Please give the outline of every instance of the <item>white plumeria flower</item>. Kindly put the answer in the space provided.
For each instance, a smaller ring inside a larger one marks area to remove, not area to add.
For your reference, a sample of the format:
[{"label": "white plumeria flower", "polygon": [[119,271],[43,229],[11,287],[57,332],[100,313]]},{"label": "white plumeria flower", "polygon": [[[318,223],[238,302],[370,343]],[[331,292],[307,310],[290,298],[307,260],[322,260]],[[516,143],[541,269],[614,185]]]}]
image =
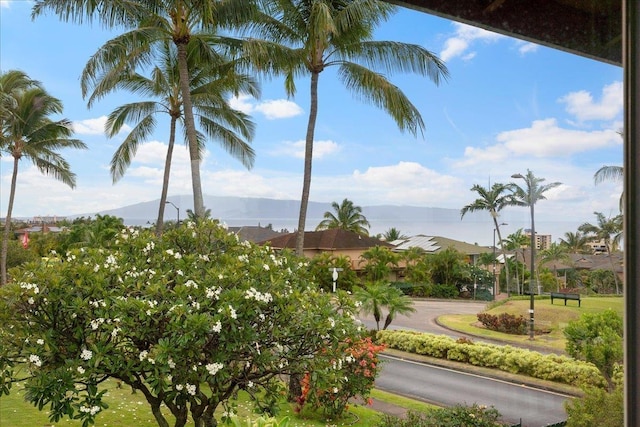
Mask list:
[{"label": "white plumeria flower", "polygon": [[85,349],[81,352],[80,358],[86,361],[90,360],[91,359],[93,355],[92,351]]},{"label": "white plumeria flower", "polygon": [[29,356],[29,361],[37,367],[41,367],[42,363],[42,362],[39,356],[37,355],[33,355],[33,354]]},{"label": "white plumeria flower", "polygon": [[214,375],[221,370],[224,366],[222,363],[216,363],[218,362],[214,363],[211,363],[206,365],[205,367],[209,374],[213,376]]}]

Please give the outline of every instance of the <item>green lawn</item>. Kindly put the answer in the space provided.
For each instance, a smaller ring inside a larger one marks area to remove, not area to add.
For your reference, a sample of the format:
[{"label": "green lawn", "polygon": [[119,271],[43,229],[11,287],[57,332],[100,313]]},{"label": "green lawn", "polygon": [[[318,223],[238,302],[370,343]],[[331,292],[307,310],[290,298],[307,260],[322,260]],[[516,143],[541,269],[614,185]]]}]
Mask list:
[{"label": "green lawn", "polygon": [[[98,416],[95,426],[122,427],[152,427],[157,426],[143,397],[140,393],[132,394],[129,388],[117,389],[113,381],[108,381],[106,385],[108,392],[106,400],[110,407]],[[0,426],[20,427],[63,426],[77,427],[81,426],[81,422],[64,419],[52,424],[48,419],[46,411],[38,411],[35,407],[24,401],[24,393],[18,386],[13,388],[11,395],[0,397]],[[289,416],[290,420],[290,427],[309,427],[344,426],[365,427],[375,425],[380,417],[379,413],[366,406],[360,405],[351,405],[348,412],[342,420],[330,421],[323,420],[318,414],[306,411],[300,417],[292,412],[290,404],[283,403],[281,407],[281,413],[278,418]],[[373,398],[413,410],[426,411],[435,407],[428,404],[375,389],[372,394]],[[248,401],[241,393],[237,407],[239,418],[244,419],[249,416],[256,418]]]},{"label": "green lawn", "polygon": [[[491,338],[515,344],[524,344],[545,349],[550,349],[564,351],[565,347],[565,339],[562,331],[570,321],[578,319],[582,313],[593,313],[602,311],[611,308],[622,317],[624,308],[624,301],[622,297],[588,297],[582,297],[581,307],[578,307],[577,301],[567,301],[567,307],[562,300],[555,300],[553,306],[550,299],[543,297],[534,301],[535,328],[539,332],[533,342],[529,340],[528,335],[518,336],[487,330],[480,325],[475,315],[446,315],[438,317],[438,322],[457,331],[486,338]],[[495,315],[505,313],[523,316],[528,319],[528,312],[530,301],[527,297],[508,300],[491,308],[486,312]]]}]

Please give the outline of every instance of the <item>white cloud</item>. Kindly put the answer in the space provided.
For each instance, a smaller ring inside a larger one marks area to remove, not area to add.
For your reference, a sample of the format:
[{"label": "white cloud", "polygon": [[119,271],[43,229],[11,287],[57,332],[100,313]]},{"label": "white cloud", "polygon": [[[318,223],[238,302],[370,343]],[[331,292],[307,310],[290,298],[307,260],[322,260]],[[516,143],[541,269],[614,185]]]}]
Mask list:
[{"label": "white cloud", "polygon": [[594,101],[592,94],[584,90],[570,93],[560,98],[558,102],[566,104],[565,108],[567,112],[575,116],[579,121],[596,120],[613,120],[622,112],[623,106],[623,87],[622,82],[615,82],[604,87],[600,101]]},{"label": "white cloud", "polygon": [[264,115],[269,120],[283,119],[297,116],[303,113],[303,109],[294,102],[285,99],[267,100],[261,102],[257,102],[251,97],[245,94],[232,98],[229,101],[230,106],[247,114],[258,112]]},{"label": "white cloud", "polygon": [[[105,125],[107,120],[107,116],[102,116],[97,118],[91,119],[87,119],[73,122],[73,128],[75,133],[82,135],[104,135]],[[120,133],[125,133],[130,132],[132,128],[126,124],[122,126]]]},{"label": "white cloud", "polygon": [[445,62],[457,57],[461,57],[466,60],[473,58],[477,54],[474,52],[467,52],[476,41],[481,41],[489,43],[504,38],[502,35],[485,30],[460,23],[454,23],[455,30],[455,35],[445,41],[444,47],[439,56]]},{"label": "white cloud", "polygon": [[539,47],[537,44],[529,42],[519,41],[517,45],[518,50],[521,55],[525,55],[529,53],[537,51]]},{"label": "white cloud", "polygon": [[[271,153],[273,155],[282,155],[295,158],[304,159],[305,153],[305,140],[299,140],[297,141],[285,141],[281,147]],[[314,142],[313,149],[313,156],[314,160],[318,160],[324,158],[340,151],[341,149],[340,145],[333,141],[318,140]]]},{"label": "white cloud", "polygon": [[[388,166],[370,167],[364,172],[357,170],[353,173],[353,182],[349,187],[349,193],[362,193],[362,198],[368,197],[367,204],[380,204],[379,200],[385,200],[386,203],[412,205],[450,206],[452,201],[456,198],[463,180],[452,176],[441,174],[415,162],[400,162],[397,164]],[[372,194],[372,187],[376,189]]]},{"label": "white cloud", "polygon": [[517,157],[533,157],[542,158],[565,157],[584,152],[617,146],[621,144],[621,139],[615,130],[590,131],[566,129],[558,126],[555,119],[535,120],[530,127],[502,132],[496,136],[496,144],[484,148],[476,147],[466,147],[463,160],[455,162],[457,167],[462,167],[486,163],[494,163]]},{"label": "white cloud", "polygon": [[252,103],[247,101],[253,98],[248,95],[244,94],[236,97],[230,98],[228,102],[231,107],[242,112],[246,114],[250,114],[254,108]]},{"label": "white cloud", "polygon": [[295,103],[291,101],[283,99],[276,100],[269,100],[262,102],[255,106],[255,110],[263,114],[266,118],[270,120],[294,117],[303,113],[302,108]]}]

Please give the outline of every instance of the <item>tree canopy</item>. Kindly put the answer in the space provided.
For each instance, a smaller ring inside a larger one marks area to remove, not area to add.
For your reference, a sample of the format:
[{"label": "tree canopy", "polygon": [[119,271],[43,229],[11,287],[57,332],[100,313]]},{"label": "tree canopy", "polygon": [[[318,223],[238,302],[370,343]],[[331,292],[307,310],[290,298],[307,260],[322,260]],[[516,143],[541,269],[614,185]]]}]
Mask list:
[{"label": "tree canopy", "polygon": [[266,410],[276,398],[281,376],[322,368],[339,356],[345,341],[359,337],[359,327],[353,319],[353,305],[346,298],[337,311],[328,294],[322,292],[309,278],[306,264],[287,254],[277,255],[269,249],[241,241],[214,221],[201,220],[197,223],[189,222],[158,237],[150,230],[124,228],[116,235],[116,246],[110,250],[86,247],[71,250],[57,263],[32,263],[25,266],[14,282],[0,290],[0,394],[9,392],[14,381],[25,380],[26,399],[41,409],[49,405],[51,421],[57,421],[64,417],[79,418],[86,425],[93,423],[105,407],[99,385],[107,378],[117,379],[141,393],[150,407],[159,426],[168,426],[169,422],[159,407],[165,405],[175,419],[174,426],[184,426],[191,418],[196,426],[215,426],[214,411],[240,390],[245,390]]}]

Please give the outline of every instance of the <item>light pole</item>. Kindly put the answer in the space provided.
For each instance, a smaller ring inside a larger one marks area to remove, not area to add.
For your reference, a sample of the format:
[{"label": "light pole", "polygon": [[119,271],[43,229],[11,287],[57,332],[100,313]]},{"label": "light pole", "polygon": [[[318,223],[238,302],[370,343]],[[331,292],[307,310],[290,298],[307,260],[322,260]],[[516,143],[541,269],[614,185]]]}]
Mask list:
[{"label": "light pole", "polygon": [[177,213],[177,224],[179,227],[180,223],[180,210],[175,204],[170,201],[166,201],[165,204],[169,204],[173,206],[176,209]]},{"label": "light pole", "polygon": [[530,207],[531,223],[531,237],[530,244],[531,256],[529,292],[530,294],[530,307],[529,311],[530,315],[530,322],[529,339],[534,340],[534,293],[533,282],[535,278],[535,250],[536,252],[535,242],[534,207],[532,191],[532,184],[526,177],[519,173],[511,175],[512,178],[523,179],[527,185],[528,203]]},{"label": "light pole", "polygon": [[[493,228],[493,265],[494,287],[494,300],[497,293],[498,288],[499,290],[499,281],[496,275],[496,236],[497,228]],[[507,280],[507,287],[508,295],[509,297],[508,277]],[[509,225],[506,223],[502,223],[497,226]],[[506,263],[506,258],[502,261]],[[503,258],[505,258],[504,253],[503,254]]]}]

